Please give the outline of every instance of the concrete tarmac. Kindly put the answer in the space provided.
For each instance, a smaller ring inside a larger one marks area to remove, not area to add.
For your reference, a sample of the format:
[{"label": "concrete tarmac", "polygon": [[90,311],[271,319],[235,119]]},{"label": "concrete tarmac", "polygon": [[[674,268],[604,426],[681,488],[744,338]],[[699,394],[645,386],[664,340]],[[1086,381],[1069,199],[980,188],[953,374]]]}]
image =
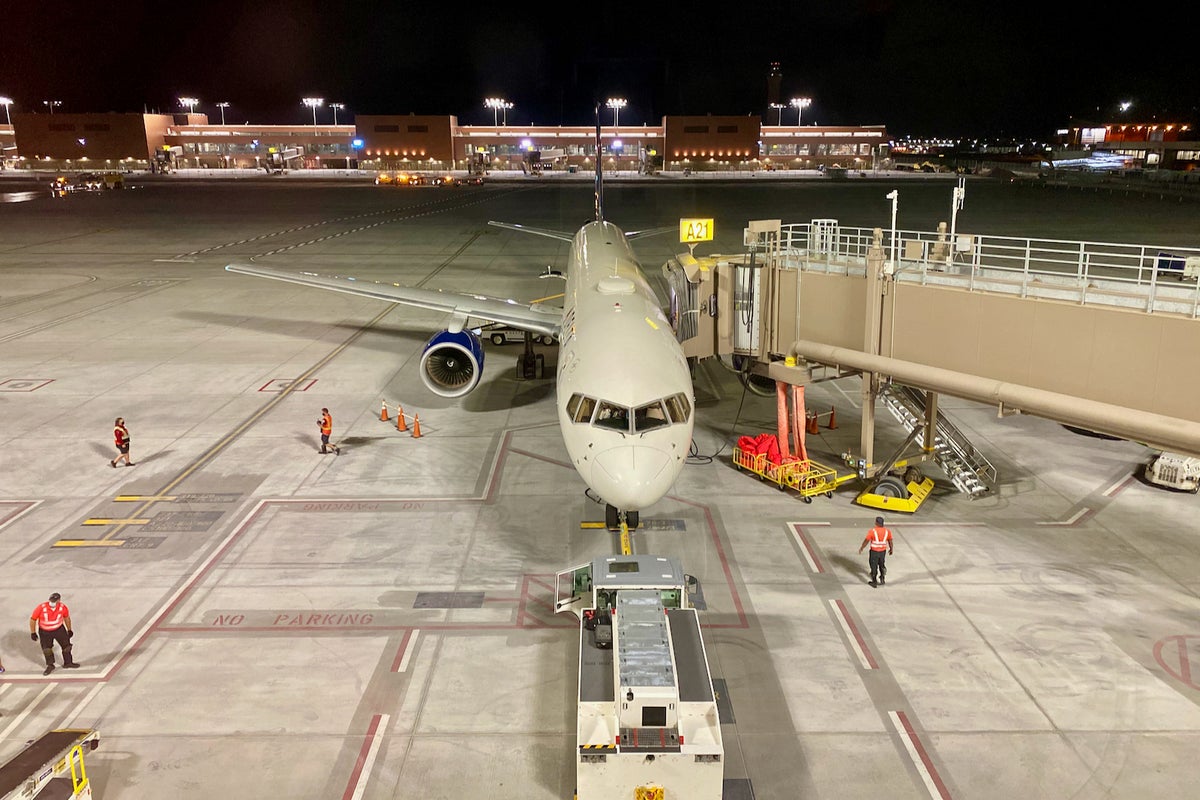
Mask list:
[{"label": "concrete tarmac", "polygon": [[[555,572],[615,550],[613,535],[580,525],[604,519],[567,460],[555,423],[553,382],[516,379],[517,345],[488,346],[482,385],[458,402],[427,393],[416,372],[422,345],[444,323],[437,314],[223,272],[233,259],[527,299],[555,292],[537,273],[564,263],[566,244],[485,227],[489,218],[569,230],[589,219],[591,187],[515,182],[451,190],[263,181],[155,182],[120,191],[0,205],[0,475],[0,657],[0,762],[48,729],[95,726],[103,743],[86,760],[95,798],[571,798],[574,788],[577,625],[552,611]],[[705,637],[724,721],[726,798],[953,798],[1190,796],[1200,729],[1200,615],[1195,497],[1147,486],[1138,475],[1150,453],[1137,444],[1076,435],[1055,424],[944,397],[940,408],[999,468],[996,494],[973,502],[941,485],[915,517],[888,516],[897,539],[885,587],[869,588],[859,545],[876,512],[852,504],[852,490],[808,503],[731,468],[736,436],[774,430],[774,401],[745,394],[733,374],[710,362],[697,371],[696,455],[667,499],[643,513],[637,551],[677,556],[699,583]],[[681,216],[714,216],[718,240],[697,253],[738,252],[746,220],[838,218],[846,225],[887,225],[889,182],[866,180],[842,187],[824,183],[636,183],[611,187],[607,215],[628,230],[672,224]],[[971,181],[959,231],[1196,246],[1194,207],[1151,200],[1084,196]],[[858,444],[859,380],[848,377],[808,388],[809,408],[836,411],[839,427],[809,438],[815,457],[828,463]],[[72,611],[78,669],[42,674],[41,650],[28,639],[29,612],[55,590]],[[902,186],[901,226],[932,231],[949,210],[951,182]],[[136,467],[112,467],[112,420],[126,418]],[[636,243],[650,273],[678,246],[663,236]],[[320,408],[330,408],[341,456],[317,454]],[[881,412],[878,453],[898,445],[904,434]],[[393,422],[400,403],[410,431]]]}]

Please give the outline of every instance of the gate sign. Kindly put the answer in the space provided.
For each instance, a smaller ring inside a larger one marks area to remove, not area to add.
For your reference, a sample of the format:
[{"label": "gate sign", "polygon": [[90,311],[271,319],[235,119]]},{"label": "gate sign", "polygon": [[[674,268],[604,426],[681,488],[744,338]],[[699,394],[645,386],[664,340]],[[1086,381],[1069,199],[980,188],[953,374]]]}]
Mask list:
[{"label": "gate sign", "polygon": [[680,242],[690,244],[713,240],[713,219],[680,219]]}]

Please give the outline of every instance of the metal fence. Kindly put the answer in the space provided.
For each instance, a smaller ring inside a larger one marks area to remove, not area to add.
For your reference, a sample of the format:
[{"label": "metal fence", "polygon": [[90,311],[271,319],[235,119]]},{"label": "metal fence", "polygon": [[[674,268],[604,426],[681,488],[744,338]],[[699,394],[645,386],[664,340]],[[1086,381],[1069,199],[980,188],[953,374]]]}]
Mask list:
[{"label": "metal fence", "polygon": [[[896,230],[894,242],[890,231],[884,230],[882,244],[886,260],[895,260],[895,280],[1090,304],[1120,306],[1152,313],[1180,314],[1195,318],[1200,316],[1200,248],[1006,237],[974,234]],[[867,254],[874,242],[874,229],[839,226],[834,219],[782,225],[782,265],[786,268],[865,276]]]}]

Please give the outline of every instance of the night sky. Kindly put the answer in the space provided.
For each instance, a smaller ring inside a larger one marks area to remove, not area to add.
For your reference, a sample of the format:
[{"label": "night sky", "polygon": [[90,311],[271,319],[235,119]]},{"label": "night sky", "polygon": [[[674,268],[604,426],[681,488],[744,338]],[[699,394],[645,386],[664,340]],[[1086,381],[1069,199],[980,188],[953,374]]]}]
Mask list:
[{"label": "night sky", "polygon": [[[658,123],[664,114],[764,114],[770,61],[781,62],[783,102],[800,95],[814,99],[803,120],[820,124],[885,124],[892,135],[1048,138],[1058,127],[1091,121],[1197,121],[1196,53],[1191,39],[1170,36],[1170,28],[1191,15],[1182,4],[1155,5],[1154,20],[1107,14],[1097,6],[1073,6],[1068,10],[1005,2],[871,0],[730,4],[735,14],[713,16],[696,3],[680,11],[662,10],[672,4],[602,3],[594,16],[579,3],[491,4],[471,13],[467,3],[346,2],[303,0],[61,3],[9,0],[0,19],[0,94],[14,98],[13,111],[42,110],[45,98],[63,100],[61,111],[175,111],[179,95],[196,96],[213,123],[220,119],[216,101],[228,101],[227,122],[300,123],[313,119],[300,97],[314,95],[345,104],[339,123],[358,113],[457,114],[463,124],[492,123],[482,98],[499,95],[514,103],[508,124],[589,124],[596,98],[624,96],[621,124]],[[1126,99],[1135,103],[1123,116],[1116,107]],[[795,109],[786,108],[782,120],[795,123]],[[317,120],[331,123],[331,111],[322,108]]]}]

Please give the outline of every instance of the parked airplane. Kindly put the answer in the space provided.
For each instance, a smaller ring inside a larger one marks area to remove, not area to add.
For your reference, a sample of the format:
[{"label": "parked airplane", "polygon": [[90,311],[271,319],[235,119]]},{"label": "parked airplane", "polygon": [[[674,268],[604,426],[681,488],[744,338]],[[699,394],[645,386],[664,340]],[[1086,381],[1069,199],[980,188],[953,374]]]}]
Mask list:
[{"label": "parked airplane", "polygon": [[675,482],[688,456],[693,428],[694,395],[688,365],[666,315],[641,270],[628,242],[659,230],[626,233],[603,217],[603,175],[597,158],[595,219],[573,234],[493,221],[499,227],[571,242],[562,309],[470,294],[413,288],[346,277],[299,273],[245,264],[228,264],[230,271],[446,312],[451,317],[445,329],[428,340],[420,361],[420,375],[427,388],[444,397],[461,397],[476,387],[482,374],[484,351],[479,335],[467,327],[468,319],[477,318],[556,338],[559,343],[555,399],[562,436],[573,466],[590,489],[606,503],[606,526],[615,530],[623,519],[631,529],[639,526],[639,512],[661,499]]}]

